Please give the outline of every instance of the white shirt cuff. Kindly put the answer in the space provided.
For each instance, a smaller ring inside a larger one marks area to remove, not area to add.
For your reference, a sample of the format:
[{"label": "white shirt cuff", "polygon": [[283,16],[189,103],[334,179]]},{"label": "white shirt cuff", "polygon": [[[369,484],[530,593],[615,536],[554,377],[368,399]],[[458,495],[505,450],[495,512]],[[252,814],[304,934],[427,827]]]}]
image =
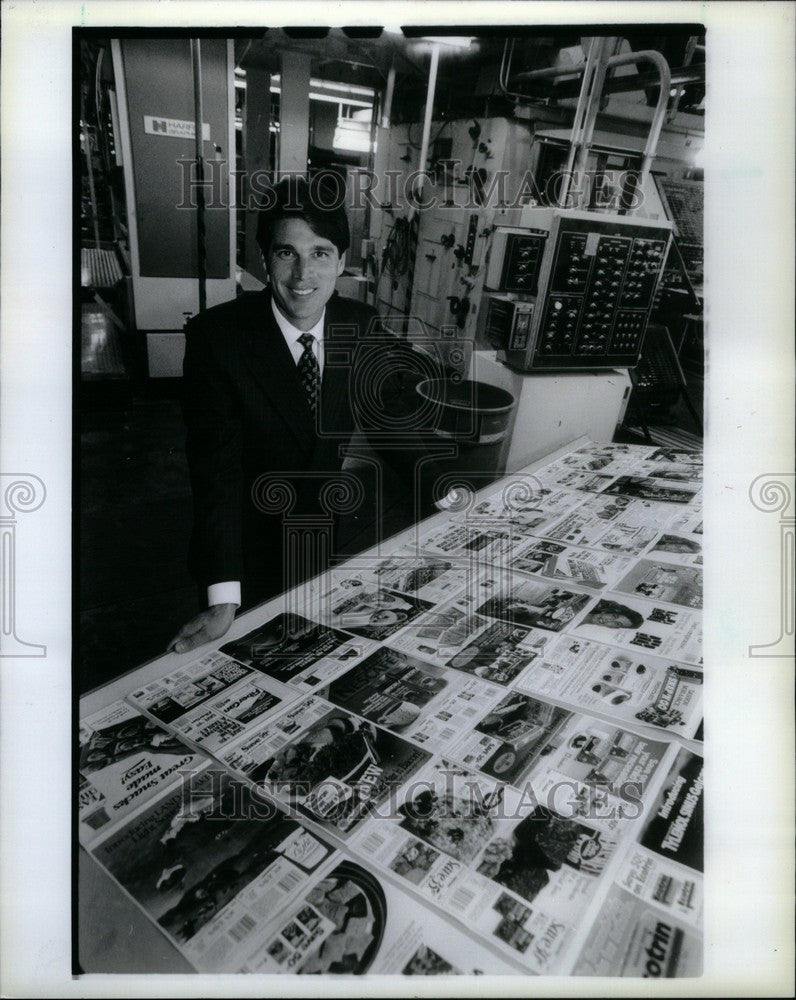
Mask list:
[{"label": "white shirt cuff", "polygon": [[239,607],[241,603],[241,587],[239,581],[228,581],[209,585],[207,591],[208,606],[231,603]]}]

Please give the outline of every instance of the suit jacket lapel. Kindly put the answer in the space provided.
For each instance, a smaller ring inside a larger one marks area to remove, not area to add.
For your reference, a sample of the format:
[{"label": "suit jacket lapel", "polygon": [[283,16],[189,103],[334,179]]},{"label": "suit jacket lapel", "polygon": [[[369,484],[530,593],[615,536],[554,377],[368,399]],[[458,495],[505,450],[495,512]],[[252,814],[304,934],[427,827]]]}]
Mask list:
[{"label": "suit jacket lapel", "polygon": [[253,363],[251,369],[253,376],[268,395],[304,453],[311,453],[315,447],[316,437],[314,422],[294,360],[272,313],[269,294],[266,290],[263,294],[262,307],[258,307],[249,332],[249,343]]}]

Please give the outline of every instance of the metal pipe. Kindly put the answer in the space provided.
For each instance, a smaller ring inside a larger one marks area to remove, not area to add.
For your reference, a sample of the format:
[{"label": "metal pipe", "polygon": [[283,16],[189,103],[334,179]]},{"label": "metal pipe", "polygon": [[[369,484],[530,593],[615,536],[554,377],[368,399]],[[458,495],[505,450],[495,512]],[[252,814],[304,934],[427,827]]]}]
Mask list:
[{"label": "metal pipe", "polygon": [[199,39],[191,39],[190,44],[194,91],[195,157],[196,155],[197,235],[199,313],[206,309],[206,248],[203,145],[203,112],[201,58],[201,44]]},{"label": "metal pipe", "polygon": [[[586,69],[586,62],[574,67],[546,67],[541,69],[521,72],[515,77],[519,80],[531,80],[552,79],[563,76],[580,76]],[[527,95],[519,94],[508,90],[508,72],[514,48],[514,40],[506,40],[502,57],[498,81],[499,87],[506,96],[522,99],[527,99]]]},{"label": "metal pipe", "polygon": [[642,158],[641,174],[639,186],[642,184],[654,158],[664,121],[671,88],[671,72],[668,63],[661,53],[654,50],[642,50],[637,52],[616,56],[608,60],[608,66],[615,66],[633,64],[644,61],[652,63],[658,70],[660,78],[658,99],[654,113]]},{"label": "metal pipe", "polygon": [[[649,89],[658,85],[658,77],[657,70],[651,70],[645,66],[639,73],[620,76],[610,76],[606,82],[604,93],[609,95]],[[703,82],[705,77],[705,63],[696,64],[692,63],[689,67],[670,67],[672,87],[681,84]],[[561,80],[550,85],[549,96],[552,101],[576,100],[580,83],[572,80]],[[526,94],[525,101],[531,100]]]},{"label": "metal pipe", "polygon": [[[659,95],[642,157],[639,181],[639,187],[643,185],[654,158],[664,121],[671,88],[671,70],[664,56],[655,50],[642,50],[610,57],[605,64],[605,69],[647,61],[657,68],[659,76]],[[574,69],[548,68],[521,74],[522,79],[539,79],[585,72],[586,64]],[[587,142],[581,151],[587,155]],[[504,69],[501,64],[501,77]]]},{"label": "metal pipe", "polygon": [[[578,155],[574,168],[575,176],[584,177],[597,114],[604,84],[608,62],[604,56],[610,39],[602,36],[594,53],[591,70],[592,76],[589,87],[589,97]],[[581,190],[578,197],[577,207],[581,207],[581,203],[583,191]],[[588,75],[588,70],[584,75],[584,80]]]},{"label": "metal pipe", "polygon": [[[366,172],[371,178],[375,177],[375,163],[380,129],[379,122],[381,108],[378,95],[376,95],[372,106],[369,137],[368,154]],[[372,209],[371,198],[366,198],[364,222],[363,230],[366,234],[370,234],[371,226]],[[367,276],[368,261],[365,256],[362,260],[362,270],[363,278]]]},{"label": "metal pipe", "polygon": [[[504,72],[507,68],[507,57],[509,53],[513,54],[514,43],[513,39],[505,39],[498,76],[498,85],[501,91],[507,96],[515,96],[508,91],[507,86],[507,81],[504,81]],[[510,55],[508,59],[508,64],[510,64]]]},{"label": "metal pipe", "polygon": [[[608,66],[607,60],[603,58],[605,50],[605,43],[598,54],[594,70],[589,105],[583,129],[583,137],[575,166],[575,176],[585,177],[594,130],[597,114],[600,109],[600,101],[605,83],[605,76]],[[582,187],[579,193],[576,207],[581,209],[584,191]],[[607,39],[603,39],[604,44]]]},{"label": "metal pipe", "polygon": [[565,67],[567,66],[547,67],[530,71],[524,71],[516,75],[516,79],[524,81],[531,81],[572,75],[573,76],[578,76],[582,74],[586,68],[588,62],[584,62],[575,66]]},{"label": "metal pipe", "polygon": [[[653,49],[644,49],[638,52],[628,52],[623,55],[611,56],[607,63],[608,68],[642,62],[652,62],[658,69],[661,76],[661,88],[665,93],[667,103],[671,86],[671,69],[662,55]],[[586,62],[576,66],[548,66],[543,69],[527,70],[516,75],[517,80],[549,80],[564,76],[580,76],[586,71]],[[504,79],[504,72],[508,67],[506,61],[508,44],[504,46],[498,82],[500,88],[507,96],[527,100],[528,95],[510,91],[507,86],[508,78]],[[513,41],[510,48],[513,52]]]},{"label": "metal pipe", "polygon": [[[396,74],[395,56],[393,52],[388,72],[380,115],[378,116],[379,126],[373,128],[369,164],[372,174],[377,178],[381,177],[387,165],[388,137]],[[376,238],[381,224],[382,210],[373,211],[370,199],[367,199],[365,222],[365,231],[370,239]],[[363,275],[367,275],[369,260],[362,259]],[[377,272],[377,285],[374,294],[374,306],[380,273]],[[373,261],[377,259],[374,254]]]},{"label": "metal pipe", "polygon": [[439,43],[435,43],[432,48],[427,93],[419,162],[419,168],[420,172],[413,190],[415,204],[410,207],[409,214],[409,219],[413,219],[416,209],[416,202],[422,190],[424,179],[424,174],[429,144],[431,122],[432,120],[440,47]]},{"label": "metal pipe", "polygon": [[381,127],[387,130],[390,126],[391,107],[393,99],[395,80],[396,74],[394,57],[389,67],[381,119]]},{"label": "metal pipe", "polygon": [[586,115],[588,106],[589,84],[591,77],[589,67],[593,62],[598,45],[598,37],[590,37],[588,41],[588,48],[582,81],[574,118],[566,165],[562,177],[561,187],[559,191],[559,202],[565,204],[568,196],[575,160],[582,141],[583,125]]}]

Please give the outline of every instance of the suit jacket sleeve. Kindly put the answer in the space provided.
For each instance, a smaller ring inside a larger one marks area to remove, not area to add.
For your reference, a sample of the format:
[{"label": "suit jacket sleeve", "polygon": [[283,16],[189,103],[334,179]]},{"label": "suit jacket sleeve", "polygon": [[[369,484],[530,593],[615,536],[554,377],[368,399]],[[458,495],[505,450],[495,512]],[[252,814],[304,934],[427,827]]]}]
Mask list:
[{"label": "suit jacket sleeve", "polygon": [[189,558],[189,569],[199,584],[204,586],[223,581],[240,580],[243,572],[241,532],[242,502],[242,433],[240,412],[233,386],[218,356],[218,341],[214,342],[212,326],[200,315],[187,323],[183,387],[183,407],[187,433],[186,448],[193,498],[194,519]]}]

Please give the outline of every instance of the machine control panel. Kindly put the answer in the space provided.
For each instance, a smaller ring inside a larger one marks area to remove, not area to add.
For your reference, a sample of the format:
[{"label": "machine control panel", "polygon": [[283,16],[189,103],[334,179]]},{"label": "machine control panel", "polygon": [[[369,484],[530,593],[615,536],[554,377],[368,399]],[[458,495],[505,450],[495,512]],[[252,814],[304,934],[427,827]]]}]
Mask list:
[{"label": "machine control panel", "polygon": [[511,349],[523,351],[529,347],[534,310],[534,303],[514,300],[506,296],[486,294],[479,317],[479,328],[476,338],[478,347],[500,349],[510,345]]},{"label": "machine control panel", "polygon": [[[540,229],[534,229],[521,231],[499,230],[495,236],[486,285],[498,291],[520,294],[533,295],[537,293],[539,279],[548,232]],[[497,267],[493,266],[492,261],[497,262]]]},{"label": "machine control panel", "polygon": [[[558,213],[546,239],[530,230],[523,237],[516,228],[505,236],[501,274],[504,290],[536,303],[533,326],[524,336],[522,345],[517,341],[515,323],[505,337],[502,359],[519,370],[615,367],[631,367],[637,363],[670,238],[669,223],[592,213]],[[523,276],[533,273],[534,281],[523,287]]]},{"label": "machine control panel", "polygon": [[[546,304],[546,313],[539,348],[544,356],[569,356],[572,352],[582,312],[582,300],[579,296],[562,294],[551,297]],[[511,343],[508,349],[513,349]]]},{"label": "machine control panel", "polygon": [[534,234],[526,236],[515,235],[510,237],[502,289],[509,292],[524,292],[528,294],[536,294],[546,234]]},{"label": "machine control panel", "polygon": [[628,307],[647,308],[651,302],[654,291],[664,263],[666,247],[666,241],[647,239],[635,239],[625,278],[620,305]]},{"label": "machine control panel", "polygon": [[581,293],[585,291],[589,278],[590,260],[586,252],[589,241],[589,234],[580,234],[566,233],[561,236],[557,250],[555,266],[551,283],[551,292],[564,292]]}]

